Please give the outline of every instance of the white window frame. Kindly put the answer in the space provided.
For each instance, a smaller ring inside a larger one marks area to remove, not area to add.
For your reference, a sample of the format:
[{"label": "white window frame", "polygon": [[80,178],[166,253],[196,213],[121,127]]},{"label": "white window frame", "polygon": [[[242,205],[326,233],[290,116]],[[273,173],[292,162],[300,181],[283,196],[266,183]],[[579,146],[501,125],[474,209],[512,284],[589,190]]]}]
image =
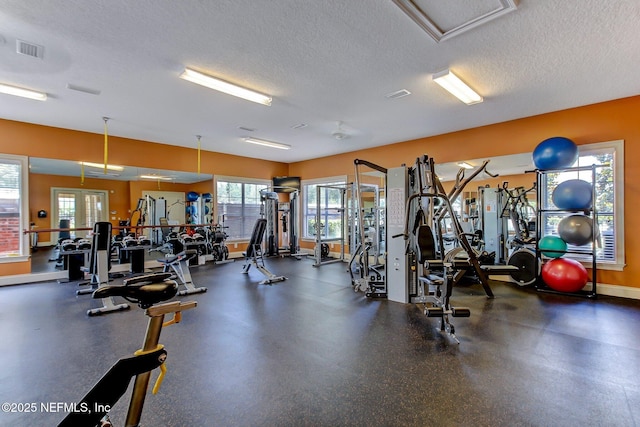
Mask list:
[{"label": "white window frame", "polygon": [[5,263],[24,262],[28,260],[30,256],[30,235],[22,232],[29,229],[29,188],[28,184],[29,170],[29,166],[28,157],[24,156],[11,155],[7,154],[0,154],[0,160],[20,164],[20,187],[19,191],[20,197],[20,230],[21,236],[20,240],[19,255],[14,255],[0,256],[0,263]]},{"label": "white window frame", "polygon": [[[249,184],[264,185],[269,188],[273,185],[271,180],[229,176],[219,175],[214,175],[214,201],[215,199],[214,208],[215,216],[214,222],[217,222],[219,217],[218,196],[217,186],[219,181],[245,184]],[[236,243],[241,242],[249,242],[250,237],[245,238],[237,239],[230,238],[226,242],[232,242]]]},{"label": "white window frame", "polygon": [[346,185],[347,181],[347,175],[339,175],[339,176],[302,180],[301,181],[301,198],[300,202],[301,208],[301,214],[299,228],[302,232],[300,237],[302,241],[307,241],[312,242],[316,240],[315,236],[306,236],[307,228],[306,222],[307,214],[307,208],[308,186],[313,185]]}]

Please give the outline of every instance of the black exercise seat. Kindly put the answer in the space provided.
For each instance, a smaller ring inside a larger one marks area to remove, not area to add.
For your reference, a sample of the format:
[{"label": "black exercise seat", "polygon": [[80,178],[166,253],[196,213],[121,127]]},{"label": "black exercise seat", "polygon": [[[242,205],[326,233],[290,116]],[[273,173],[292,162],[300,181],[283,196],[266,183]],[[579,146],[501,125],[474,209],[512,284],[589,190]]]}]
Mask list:
[{"label": "black exercise seat", "polygon": [[171,299],[177,294],[178,288],[178,284],[172,280],[165,280],[172,275],[169,273],[159,273],[135,277],[124,281],[124,285],[118,286],[107,285],[99,288],[93,294],[93,298],[98,299],[119,296],[136,303],[142,308],[148,308],[157,303]]}]

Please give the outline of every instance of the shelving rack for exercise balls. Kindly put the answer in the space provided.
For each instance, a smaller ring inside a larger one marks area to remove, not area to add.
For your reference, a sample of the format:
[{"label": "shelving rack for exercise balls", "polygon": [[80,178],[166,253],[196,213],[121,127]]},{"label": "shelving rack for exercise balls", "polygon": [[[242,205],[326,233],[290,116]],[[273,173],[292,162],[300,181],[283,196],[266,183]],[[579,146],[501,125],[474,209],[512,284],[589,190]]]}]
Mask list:
[{"label": "shelving rack for exercise balls", "polygon": [[194,191],[191,191],[186,194],[185,203],[185,222],[188,224],[198,224],[202,223],[203,218],[202,213],[201,198],[200,194]]},{"label": "shelving rack for exercise balls", "polygon": [[[592,220],[592,228],[590,248],[584,248],[585,245],[581,246],[569,245],[566,254],[577,255],[569,258],[580,261],[588,257],[591,265],[591,281],[592,285],[590,290],[582,290],[575,292],[565,292],[554,290],[544,283],[540,276],[535,283],[536,291],[565,295],[593,298],[597,298],[597,262],[596,245],[598,241],[598,215],[596,205],[596,169],[605,165],[595,165],[553,169],[535,170],[537,179],[537,212],[536,243],[535,247],[536,251],[536,271],[539,271],[539,263],[542,258],[542,252],[539,246],[540,239],[546,234],[544,229],[545,219],[550,216],[558,216],[562,214],[571,214],[582,213]],[[578,174],[582,171],[591,171],[591,183],[592,198],[591,209],[559,209],[550,203],[551,192],[542,190],[548,190],[548,175],[556,173],[574,173]],[[546,250],[544,252],[554,252]]]}]

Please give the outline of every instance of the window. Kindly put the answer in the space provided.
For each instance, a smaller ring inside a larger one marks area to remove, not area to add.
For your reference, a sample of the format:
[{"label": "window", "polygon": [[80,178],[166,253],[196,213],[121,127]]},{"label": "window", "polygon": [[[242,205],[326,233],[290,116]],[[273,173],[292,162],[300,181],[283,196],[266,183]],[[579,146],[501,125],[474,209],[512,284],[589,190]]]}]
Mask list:
[{"label": "window", "polygon": [[261,209],[260,190],[269,188],[270,181],[225,177],[216,177],[216,206],[218,218],[218,222],[224,222],[230,240],[246,240],[250,239],[253,228],[256,222],[260,217]]},{"label": "window", "polygon": [[[579,160],[572,166],[585,166],[598,165],[595,169],[595,189],[596,231],[600,235],[597,239],[596,258],[599,268],[622,270],[625,261],[624,248],[623,200],[624,188],[624,141],[620,140],[579,146]],[[591,183],[592,179],[592,170],[545,174],[546,183],[541,190],[542,199],[546,206],[552,206],[552,193],[554,188],[562,182],[571,179],[581,179]],[[559,221],[566,215],[558,214],[549,214],[543,216],[542,235],[557,235],[557,228]]]},{"label": "window", "polygon": [[335,177],[318,180],[306,180],[302,181],[303,195],[303,238],[312,239],[316,239],[316,219],[318,207],[317,192],[318,185],[321,187],[320,194],[320,210],[322,229],[322,238],[329,239],[341,237],[344,225],[341,220],[341,208],[347,208],[342,206],[342,191],[338,188],[331,188],[331,186],[344,187],[346,180],[342,177]]},{"label": "window", "polygon": [[27,206],[28,198],[27,173],[28,169],[26,157],[5,155],[0,155],[0,228],[1,232],[0,247],[0,260],[22,261],[19,257],[28,256],[29,244],[28,246],[29,237],[22,233],[23,229],[28,229]]}]

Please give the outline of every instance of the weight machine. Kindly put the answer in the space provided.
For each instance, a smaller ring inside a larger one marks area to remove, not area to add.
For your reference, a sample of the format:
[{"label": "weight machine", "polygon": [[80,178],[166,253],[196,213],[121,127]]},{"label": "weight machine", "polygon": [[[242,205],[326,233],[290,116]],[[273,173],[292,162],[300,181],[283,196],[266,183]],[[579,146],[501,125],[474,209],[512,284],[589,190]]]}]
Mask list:
[{"label": "weight machine", "polygon": [[[387,297],[386,277],[387,273],[386,251],[381,251],[382,243],[386,241],[386,227],[381,231],[381,221],[386,215],[386,209],[381,206],[378,188],[362,183],[362,174],[359,166],[366,166],[382,176],[384,181],[384,190],[386,193],[387,169],[383,167],[361,159],[355,159],[354,164],[355,168],[354,199],[352,215],[352,226],[350,232],[350,246],[351,258],[349,264],[349,270],[354,291],[363,291],[367,297]],[[373,192],[374,206],[367,212],[365,206],[363,192]]]},{"label": "weight machine", "polygon": [[[108,286],[109,280],[110,261],[112,225],[110,222],[95,222],[93,229],[89,269],[90,278],[89,282],[80,285],[89,285],[89,288],[78,290],[77,293],[79,295],[93,292],[102,288]],[[130,309],[128,304],[116,304],[111,296],[105,296],[101,298],[102,303],[102,307],[88,310],[87,315],[92,316],[99,315],[111,312]]]},{"label": "weight machine", "polygon": [[[348,187],[344,185],[316,185],[316,206],[314,230],[315,234],[314,262],[313,266],[318,267],[325,264],[346,261],[345,254],[346,239],[345,238],[345,227],[347,219],[347,212],[346,208]],[[330,230],[329,216],[338,219],[339,224],[337,236],[329,237]],[[340,246],[340,254],[338,258],[329,258],[330,244],[337,244]],[[338,206],[329,206],[330,193],[336,193],[338,197],[332,197],[339,202]]]},{"label": "weight machine", "polygon": [[[272,186],[271,190],[265,189],[260,191],[260,195],[262,204],[261,209],[261,215],[267,220],[266,231],[266,246],[264,255],[269,256],[288,255],[300,260],[301,254],[299,253],[298,218],[298,189],[292,187],[280,186]],[[289,202],[284,202],[280,201],[279,193],[289,193]]]},{"label": "weight machine", "polygon": [[[465,232],[452,204],[470,181],[483,172],[493,176],[486,170],[487,160],[466,178],[464,169],[459,170],[453,187],[447,193],[435,172],[435,163],[433,159],[425,155],[417,159],[413,167],[389,168],[387,176],[387,224],[388,234],[395,237],[388,242],[388,298],[393,301],[416,304],[422,307],[426,316],[440,318],[440,330],[446,332],[458,343],[453,326],[448,317],[470,317],[470,310],[465,307],[456,307],[451,304],[452,289],[466,274],[473,273],[490,299],[494,296],[488,282],[487,273],[500,267],[481,265],[478,252],[474,249],[470,241],[474,235]],[[448,240],[453,240],[453,249],[449,249]],[[403,237],[404,241],[396,238]]]}]

